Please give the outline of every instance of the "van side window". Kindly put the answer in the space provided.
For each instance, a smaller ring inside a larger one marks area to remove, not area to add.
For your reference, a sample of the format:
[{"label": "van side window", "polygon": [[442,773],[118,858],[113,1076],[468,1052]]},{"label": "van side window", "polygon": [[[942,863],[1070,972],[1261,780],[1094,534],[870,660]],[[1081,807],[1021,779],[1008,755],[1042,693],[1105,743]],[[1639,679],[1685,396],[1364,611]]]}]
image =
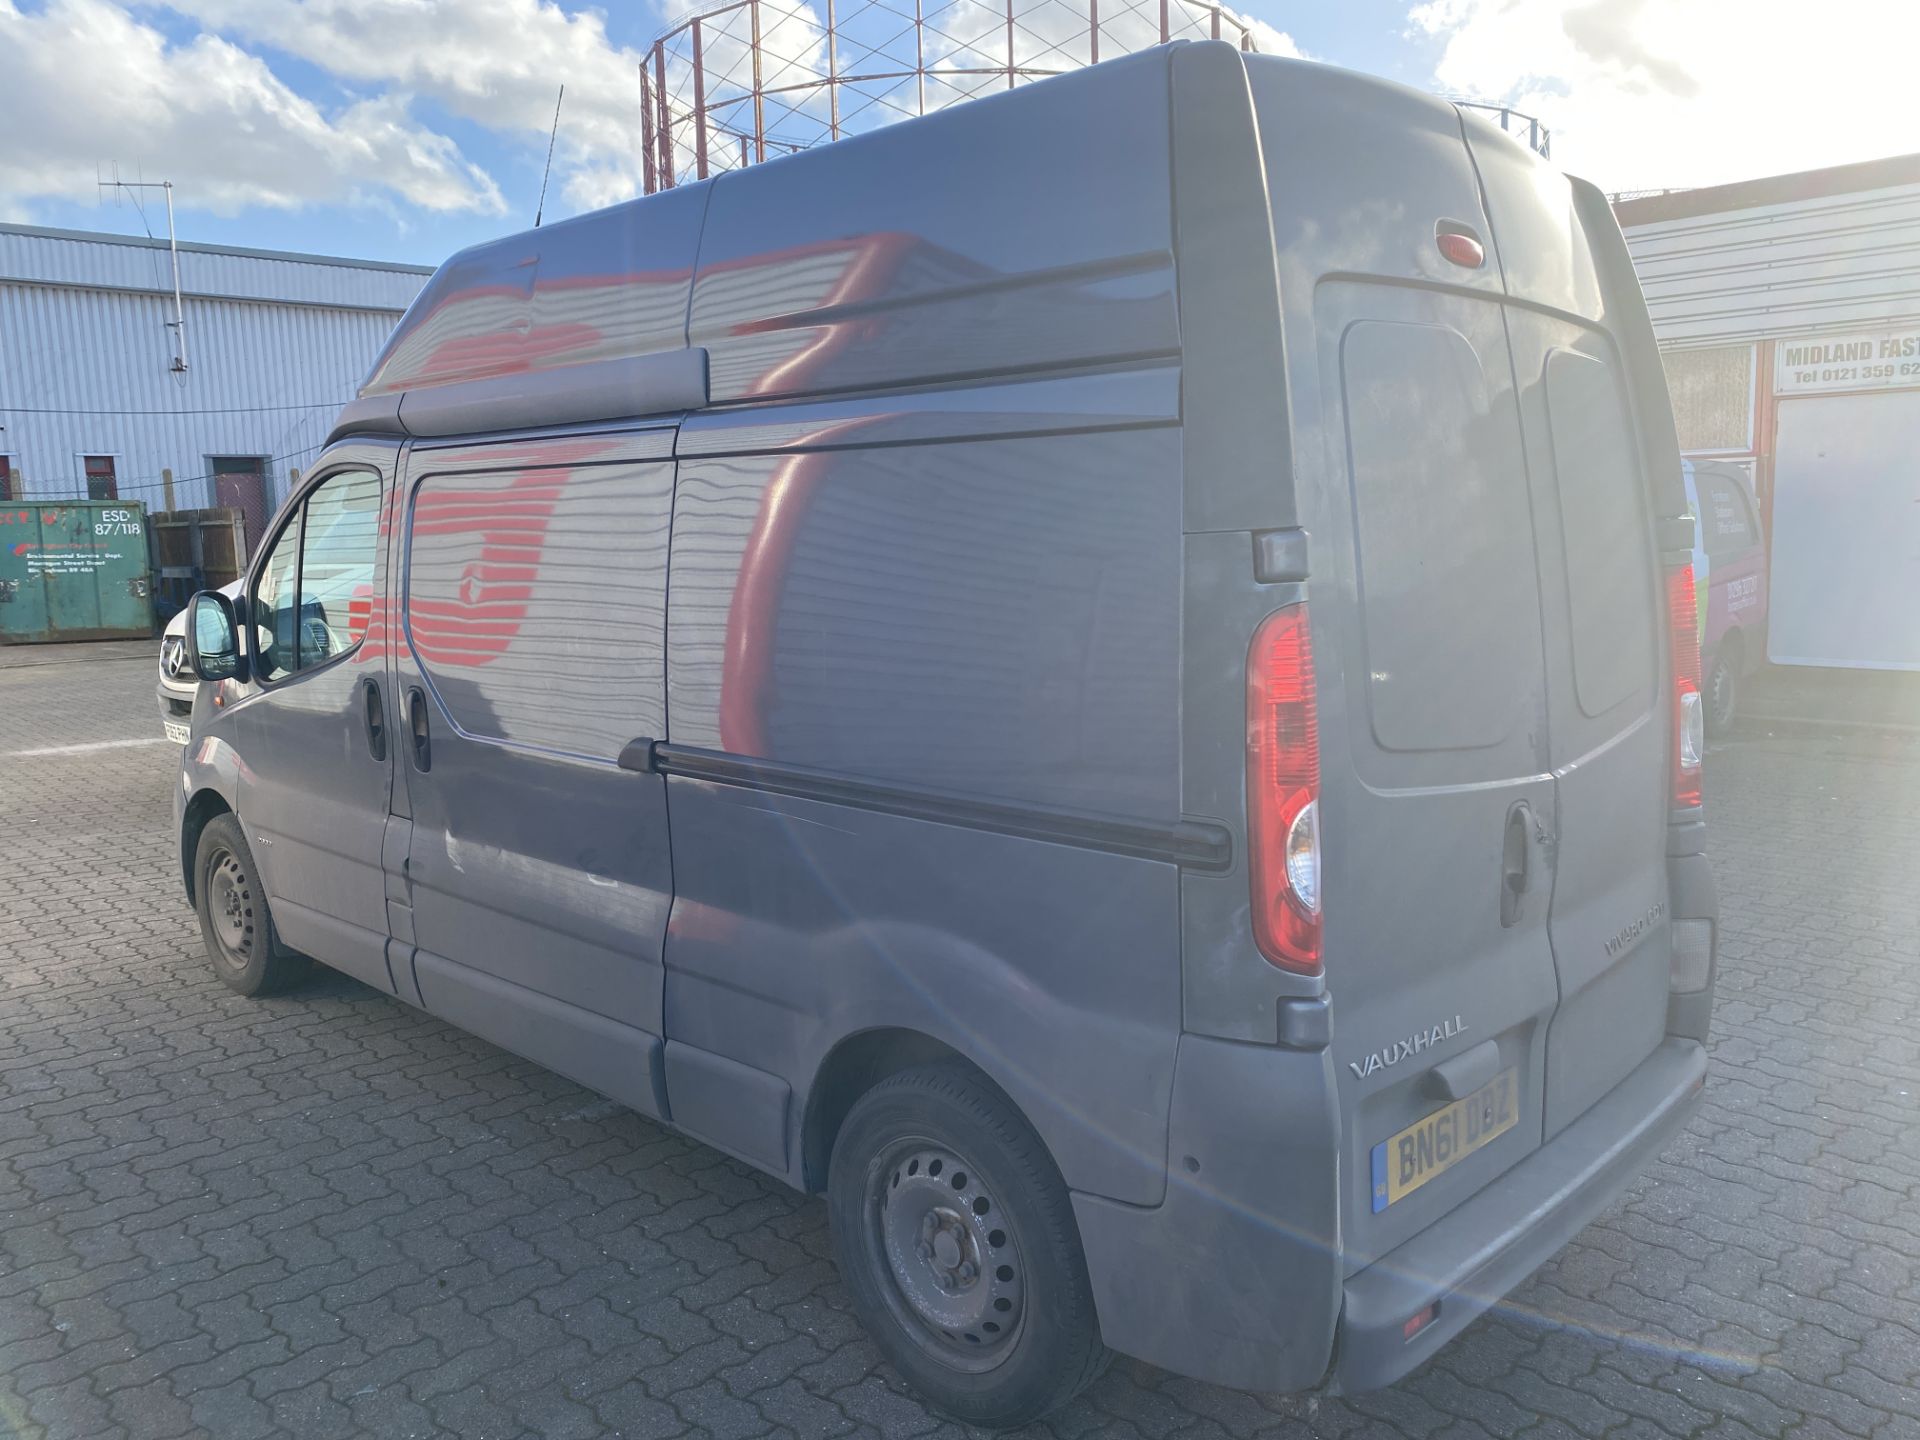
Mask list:
[{"label": "van side window", "polygon": [[298,633],[297,666],[304,669],[352,650],[364,637],[371,616],[380,495],[379,477],[365,471],[334,476],[312,493],[305,505],[299,587],[301,620]]},{"label": "van side window", "polygon": [[1545,385],[1566,562],[1576,694],[1582,712],[1598,718],[1635,695],[1650,693],[1653,658],[1653,581],[1642,475],[1631,424],[1613,369],[1597,356],[1558,348],[1546,358]]},{"label": "van side window", "polygon": [[251,609],[258,652],[256,673],[264,681],[279,680],[294,671],[295,635],[297,609],[293,602],[297,579],[300,519],[296,516],[280,534],[256,581]]},{"label": "van side window", "polygon": [[453,720],[469,736],[610,761],[637,736],[664,737],[665,572],[673,470],[671,463],[645,462],[429,474],[415,490],[409,522],[406,621],[413,649]]},{"label": "van side window", "polygon": [[272,682],[349,652],[364,638],[372,611],[380,497],[380,477],[369,471],[347,471],[330,477],[308,495],[295,518],[282,530],[262,570],[252,598],[261,679]]}]

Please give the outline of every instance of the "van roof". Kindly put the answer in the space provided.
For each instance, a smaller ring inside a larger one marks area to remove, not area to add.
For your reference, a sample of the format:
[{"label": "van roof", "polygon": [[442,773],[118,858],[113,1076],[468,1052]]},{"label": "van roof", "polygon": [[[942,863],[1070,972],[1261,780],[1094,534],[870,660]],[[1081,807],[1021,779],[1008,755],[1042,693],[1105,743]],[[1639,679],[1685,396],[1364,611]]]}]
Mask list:
[{"label": "van roof", "polygon": [[[1176,42],[461,251],[440,266],[398,325],[333,432],[422,436],[675,413],[730,400],[768,400],[1180,354],[1183,329],[1174,273],[1175,206],[1170,145],[1176,73],[1193,77],[1188,89],[1298,92],[1296,105],[1412,117],[1437,133],[1457,125],[1452,106],[1389,81],[1308,62],[1245,55],[1223,42]],[[1257,127],[1251,106],[1214,100],[1194,110],[1203,129]],[[1490,128],[1488,141],[1528,175],[1547,168],[1523,147]],[[1073,204],[1061,204],[1060,176],[1073,175]]]}]

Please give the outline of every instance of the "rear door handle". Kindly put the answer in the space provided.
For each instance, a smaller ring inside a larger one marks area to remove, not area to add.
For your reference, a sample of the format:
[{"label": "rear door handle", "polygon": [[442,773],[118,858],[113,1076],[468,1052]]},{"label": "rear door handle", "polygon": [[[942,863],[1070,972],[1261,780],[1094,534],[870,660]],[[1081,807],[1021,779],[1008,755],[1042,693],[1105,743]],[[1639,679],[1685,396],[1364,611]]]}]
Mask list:
[{"label": "rear door handle", "polygon": [[363,681],[363,694],[364,716],[368,748],[372,759],[383,763],[387,758],[386,723],[382,696],[377,680],[367,676]]},{"label": "rear door handle", "polygon": [[1503,841],[1501,881],[1501,923],[1503,927],[1512,927],[1520,919],[1522,898],[1528,888],[1530,881],[1532,819],[1529,806],[1523,801],[1514,804],[1508,811]]},{"label": "rear door handle", "polygon": [[414,686],[408,690],[408,718],[411,735],[414,766],[422,774],[431,770],[431,744],[426,699],[422,687]]}]

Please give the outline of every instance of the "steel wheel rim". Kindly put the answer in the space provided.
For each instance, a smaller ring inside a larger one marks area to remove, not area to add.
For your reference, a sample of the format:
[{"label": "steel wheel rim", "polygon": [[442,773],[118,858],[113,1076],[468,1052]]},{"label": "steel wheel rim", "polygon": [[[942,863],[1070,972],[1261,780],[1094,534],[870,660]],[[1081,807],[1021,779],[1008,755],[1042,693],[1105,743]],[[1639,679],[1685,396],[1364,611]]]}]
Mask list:
[{"label": "steel wheel rim", "polygon": [[917,1136],[893,1144],[869,1166],[866,1198],[867,1242],[886,1302],[903,1329],[930,1358],[966,1373],[985,1373],[1006,1362],[1024,1328],[1026,1271],[1016,1231],[991,1182],[949,1145]]},{"label": "steel wheel rim", "polygon": [[208,913],[217,959],[230,968],[243,971],[250,962],[255,934],[254,904],[250,879],[232,851],[222,848],[210,857],[207,872],[207,891]]}]

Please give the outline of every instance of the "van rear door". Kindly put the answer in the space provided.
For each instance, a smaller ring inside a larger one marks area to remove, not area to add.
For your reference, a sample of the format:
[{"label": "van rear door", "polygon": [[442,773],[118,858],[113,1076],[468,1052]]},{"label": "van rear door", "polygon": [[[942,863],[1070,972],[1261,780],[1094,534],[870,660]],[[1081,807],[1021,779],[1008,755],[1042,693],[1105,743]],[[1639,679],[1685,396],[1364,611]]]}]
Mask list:
[{"label": "van rear door", "polygon": [[1466,116],[1466,135],[1483,183],[1505,287],[1516,302],[1506,312],[1532,488],[1550,724],[1549,758],[1558,804],[1551,826],[1554,878],[1548,925],[1561,997],[1547,1037],[1544,1136],[1549,1139],[1620,1081],[1654,1049],[1664,1035],[1671,963],[1666,870],[1670,725],[1659,630],[1664,618],[1646,463],[1618,332],[1622,308],[1642,305],[1639,295],[1607,295],[1587,224],[1612,222],[1610,216],[1585,217],[1568,179],[1474,116]]},{"label": "van rear door", "polygon": [[[1322,688],[1323,796],[1328,873],[1326,964],[1335,1010],[1337,1076],[1346,1097],[1350,1264],[1387,1251],[1456,1206],[1540,1142],[1546,1030],[1559,996],[1547,926],[1554,783],[1548,772],[1548,700],[1529,484],[1500,305],[1411,286],[1323,282],[1315,304],[1324,382],[1336,406],[1351,505],[1351,544],[1337,558],[1316,542],[1311,601],[1317,651],[1334,650],[1345,673],[1337,700]],[[1345,740],[1347,779],[1335,782],[1336,729]],[[1472,1096],[1467,1115],[1422,1125]]]},{"label": "van rear door", "polygon": [[1288,370],[1294,486],[1311,553],[1308,599],[1319,688],[1326,969],[1341,1117],[1342,1253],[1351,1273],[1471,1199],[1541,1143],[1547,1032],[1559,995],[1548,930],[1555,787],[1550,771],[1548,688],[1534,510],[1497,263],[1468,268],[1447,262],[1435,240],[1442,224],[1491,236],[1476,177],[1453,107],[1395,86],[1363,86],[1316,65],[1248,58],[1272,207]]}]

